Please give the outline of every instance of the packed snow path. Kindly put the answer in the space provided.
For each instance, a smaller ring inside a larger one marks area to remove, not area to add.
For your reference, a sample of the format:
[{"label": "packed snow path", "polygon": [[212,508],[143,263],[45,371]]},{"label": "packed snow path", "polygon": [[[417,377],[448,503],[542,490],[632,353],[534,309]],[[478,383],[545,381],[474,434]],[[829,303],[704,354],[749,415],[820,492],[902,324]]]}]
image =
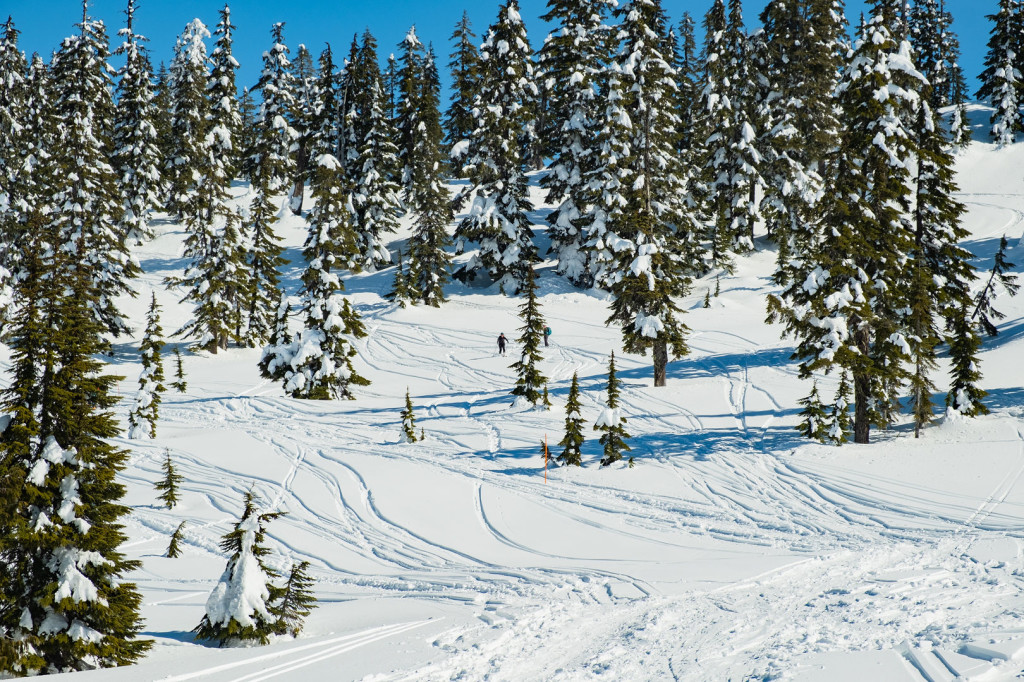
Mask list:
[{"label": "packed snow path", "polygon": [[[274,680],[665,680],[1010,680],[1024,671],[1024,362],[1024,299],[999,300],[1005,332],[982,353],[991,417],[928,428],[920,440],[902,425],[863,448],[810,446],[795,433],[797,401],[809,388],[795,376],[788,343],[762,320],[774,253],[764,251],[744,260],[708,310],[701,305],[715,278],[696,283],[686,307],[692,354],[669,365],[668,387],[652,389],[650,359],[617,354],[634,466],[599,467],[600,447],[588,427],[584,468],[544,468],[543,439],[557,455],[569,380],[578,371],[585,418],[592,424],[603,404],[608,352],[620,349],[619,330],[604,327],[608,300],[597,292],[577,292],[542,267],[541,304],[554,333],[542,365],[555,407],[549,412],[510,406],[516,343],[505,358],[496,356],[496,336],[518,337],[517,301],[490,291],[454,286],[443,309],[396,308],[381,297],[390,287],[391,271],[349,278],[345,285],[370,334],[358,344],[360,371],[374,382],[352,402],[291,401],[257,373],[258,349],[187,357],[188,392],[165,394],[156,441],[120,441],[134,453],[128,470],[130,554],[144,564],[133,577],[144,593],[147,633],[158,645],[137,668],[80,674],[75,679]],[[251,487],[270,508],[289,513],[269,527],[273,566],[283,570],[293,561],[311,561],[320,603],[301,638],[250,651],[207,649],[190,636],[225,562],[217,543],[240,514],[242,495]],[[1021,149],[999,152],[977,144],[959,161],[978,268],[986,268],[1003,232],[1014,242],[1024,234],[1024,198],[1020,193]],[[181,227],[162,222],[159,237],[139,255],[146,272],[139,299],[125,305],[138,321],[152,287],[164,308],[163,329],[177,329],[190,313],[160,282],[180,268]],[[186,480],[182,503],[171,512],[158,505],[153,487],[167,450]],[[140,369],[134,345],[125,343],[115,358],[126,406]],[[408,386],[425,442],[402,442],[399,412]],[[285,284],[295,289],[303,223],[287,215],[282,229],[293,261]],[[171,532],[186,520],[184,556],[162,558]],[[1009,260],[1024,262],[1024,248],[1016,247]]]}]

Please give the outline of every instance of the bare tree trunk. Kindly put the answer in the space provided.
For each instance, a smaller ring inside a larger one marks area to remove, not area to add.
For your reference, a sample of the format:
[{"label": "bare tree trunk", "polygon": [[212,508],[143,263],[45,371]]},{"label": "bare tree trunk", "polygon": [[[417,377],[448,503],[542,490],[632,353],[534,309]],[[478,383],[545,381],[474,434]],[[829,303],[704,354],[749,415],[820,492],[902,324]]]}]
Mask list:
[{"label": "bare tree trunk", "polygon": [[[869,443],[870,426],[868,406],[871,398],[870,383],[869,377],[864,372],[853,372],[855,400],[854,435],[854,443],[865,444]],[[864,357],[868,357],[870,349],[870,331],[865,328],[861,328],[856,331],[854,336],[857,347]]]},{"label": "bare tree trunk", "polygon": [[654,387],[662,387],[666,385],[666,372],[668,356],[667,355],[667,343],[663,338],[659,337],[655,341],[653,348],[654,376]]}]

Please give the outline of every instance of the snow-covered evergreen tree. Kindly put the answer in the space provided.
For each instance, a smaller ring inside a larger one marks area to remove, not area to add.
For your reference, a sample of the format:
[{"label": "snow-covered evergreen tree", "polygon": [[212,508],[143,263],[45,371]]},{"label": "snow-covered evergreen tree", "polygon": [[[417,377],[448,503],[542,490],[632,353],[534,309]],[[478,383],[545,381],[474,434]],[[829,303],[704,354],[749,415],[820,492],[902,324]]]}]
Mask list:
[{"label": "snow-covered evergreen tree", "polygon": [[357,353],[349,338],[365,336],[357,314],[340,295],[343,285],[337,274],[337,253],[351,252],[353,237],[345,193],[340,189],[343,179],[340,163],[330,154],[322,154],[317,160],[312,181],[314,206],[307,216],[310,228],[304,248],[307,267],[302,276],[303,284],[302,295],[305,328],[292,338],[287,332],[288,305],[284,297],[278,309],[277,328],[263,352],[260,369],[265,376],[282,381],[285,391],[294,398],[323,399],[353,398],[351,387],[369,385],[368,381],[354,371],[351,360]]},{"label": "snow-covered evergreen tree", "polygon": [[275,607],[278,614],[278,634],[287,634],[296,638],[303,628],[305,619],[315,607],[317,601],[312,591],[314,581],[308,574],[310,565],[308,561],[303,561],[293,565],[283,588],[280,603]]},{"label": "snow-covered evergreen tree", "polygon": [[548,125],[543,136],[544,150],[553,161],[541,183],[547,190],[547,202],[558,206],[547,217],[551,242],[550,252],[557,257],[557,271],[579,287],[593,286],[594,279],[584,246],[587,240],[587,227],[592,217],[591,208],[595,202],[595,188],[587,182],[600,157],[595,146],[603,120],[600,114],[599,93],[605,68],[610,29],[603,23],[607,9],[615,4],[606,0],[549,0],[547,13],[541,18],[556,25],[539,52],[540,79],[546,83]]},{"label": "snow-covered evergreen tree", "polygon": [[418,441],[415,429],[415,418],[413,406],[408,388],[407,389],[404,407],[400,414],[402,421],[402,431],[406,442],[411,443]]},{"label": "snow-covered evergreen tree", "polygon": [[465,152],[466,163],[464,171],[470,179],[473,195],[468,214],[459,224],[455,233],[457,252],[467,251],[469,242],[475,242],[480,248],[454,275],[461,280],[467,280],[483,269],[507,293],[515,293],[523,286],[538,257],[532,238],[532,226],[529,215],[533,208],[528,196],[523,145],[515,143],[532,124],[531,117],[538,92],[534,79],[530,47],[517,0],[507,0],[499,9],[497,21],[490,27],[480,50],[479,85],[473,108],[474,125],[470,138],[456,145],[454,152]]},{"label": "snow-covered evergreen tree", "polygon": [[985,63],[985,69],[978,78],[983,82],[976,95],[979,99],[988,99],[994,109],[991,119],[990,135],[999,147],[1012,144],[1018,131],[1024,130],[1020,109],[1024,85],[1018,66],[1020,57],[1018,53],[1024,45],[1019,35],[1020,9],[1018,0],[999,0],[998,13],[987,16],[993,23]]},{"label": "snow-covered evergreen tree", "polygon": [[115,171],[108,163],[110,144],[110,123],[113,119],[113,104],[107,36],[102,21],[83,20],[81,34],[65,40],[51,62],[54,114],[61,122],[57,138],[53,140],[53,163],[57,165],[60,181],[55,184],[52,203],[56,210],[52,218],[59,227],[62,237],[58,248],[76,252],[90,276],[96,293],[91,309],[106,330],[116,336],[129,332],[129,326],[116,304],[116,297],[136,295],[130,284],[140,271],[139,265],[129,253],[116,223],[123,211]]},{"label": "snow-covered evergreen tree", "polygon": [[519,317],[523,324],[519,327],[520,335],[517,341],[521,348],[521,355],[519,360],[511,365],[517,376],[516,384],[511,394],[524,399],[535,406],[540,402],[547,379],[540,371],[537,366],[542,359],[540,351],[545,327],[545,323],[537,296],[536,272],[531,269],[522,284],[521,291],[526,300],[519,306]]},{"label": "snow-covered evergreen tree", "polygon": [[127,13],[127,26],[118,33],[125,39],[118,52],[125,56],[125,63],[120,71],[113,128],[112,152],[110,162],[117,174],[122,206],[118,229],[125,243],[138,243],[153,236],[149,226],[149,214],[158,205],[161,186],[160,168],[162,161],[157,143],[157,130],[154,124],[155,115],[151,85],[152,74],[148,58],[142,48],[143,37],[135,33],[133,28],[135,0],[129,0]]},{"label": "snow-covered evergreen tree", "polygon": [[432,49],[423,54],[419,69],[414,68],[413,45],[409,56],[404,55],[400,86],[402,98],[399,104],[400,126],[408,130],[408,140],[403,158],[403,179],[407,208],[413,218],[414,232],[409,242],[409,269],[404,275],[408,292],[403,298],[437,307],[445,301],[444,288],[450,277],[451,257],[446,249],[452,243],[447,229],[452,219],[451,198],[444,179],[445,164],[439,106],[440,83]]},{"label": "snow-covered evergreen tree", "polygon": [[219,12],[220,19],[214,32],[216,43],[210,57],[211,69],[207,85],[208,98],[210,105],[207,116],[209,125],[204,147],[207,160],[212,155],[218,169],[218,182],[223,186],[230,186],[230,181],[238,174],[243,122],[239,109],[236,84],[236,72],[239,65],[233,54],[234,33],[235,27],[231,22],[230,7],[226,4]]},{"label": "snow-covered evergreen tree", "polygon": [[[907,127],[921,102],[920,91],[926,82],[914,67],[909,42],[894,42],[888,28],[894,17],[880,4],[863,31],[837,93],[844,116],[845,128],[832,192],[844,201],[824,201],[824,229],[817,243],[796,263],[792,282],[780,297],[769,298],[770,319],[781,319],[798,341],[795,356],[800,359],[800,375],[809,378],[814,371],[838,370],[852,375],[854,398],[854,440],[866,444],[871,424],[886,426],[891,422],[896,393],[908,375],[904,363],[910,359],[911,347],[901,314],[908,306],[906,261],[914,246],[914,230],[905,218],[914,192],[910,170],[914,164],[915,136]],[[891,93],[884,101],[875,96],[880,90]]]},{"label": "snow-covered evergreen tree", "polygon": [[156,145],[159,151],[161,182],[161,200],[166,198],[172,174],[167,162],[171,157],[174,147],[172,128],[173,101],[170,84],[170,74],[164,62],[160,63],[154,75],[152,91],[153,124],[156,131]]},{"label": "snow-covered evergreen tree", "polygon": [[111,330],[101,316],[111,285],[97,286],[97,278],[114,274],[99,258],[105,249],[116,249],[111,212],[116,203],[112,172],[103,153],[109,140],[101,122],[112,119],[104,26],[83,13],[79,34],[65,40],[54,59],[54,109],[65,121],[54,159],[62,180],[55,198],[61,211],[26,235],[22,264],[26,276],[15,283],[14,305],[2,338],[11,351],[11,370],[1,407],[10,417],[0,435],[0,456],[6,481],[0,547],[0,632],[12,655],[1,662],[3,675],[22,676],[131,664],[145,654],[151,642],[139,640],[141,595],[124,577],[140,565],[124,557],[123,519],[129,509],[120,503],[125,489],[115,479],[126,465],[128,453],[109,443],[121,433],[113,413],[116,377],[104,374],[99,357],[111,350],[105,335]]},{"label": "snow-covered evergreen tree", "polygon": [[142,368],[139,380],[139,386],[134,405],[130,410],[128,418],[129,422],[128,437],[134,439],[150,439],[155,437],[161,394],[167,389],[164,385],[164,372],[161,351],[165,343],[162,337],[162,331],[159,321],[159,307],[154,292],[147,316],[147,323],[140,349]]},{"label": "snow-covered evergreen tree", "polygon": [[582,466],[582,456],[581,449],[585,439],[582,429],[583,421],[580,414],[580,392],[577,373],[574,372],[566,404],[565,431],[563,438],[557,445],[564,447],[562,451],[557,457],[558,462],[567,465]]},{"label": "snow-covered evergreen tree", "polygon": [[349,65],[349,77],[355,85],[350,114],[356,119],[353,128],[355,142],[352,183],[352,199],[353,217],[359,250],[359,267],[371,271],[390,262],[391,258],[384,241],[384,235],[397,230],[400,205],[399,188],[395,181],[398,167],[398,148],[395,143],[396,135],[391,119],[385,114],[385,101],[380,72],[376,54],[377,44],[371,33],[367,30],[363,35],[355,63]]},{"label": "snow-covered evergreen tree", "polygon": [[612,226],[606,226],[619,240],[612,246],[614,262],[608,276],[613,299],[608,323],[618,323],[622,326],[624,351],[644,355],[653,352],[654,386],[665,386],[668,356],[681,357],[688,352],[685,340],[686,327],[679,318],[683,313],[673,299],[686,295],[691,273],[699,269],[699,228],[685,202],[686,189],[675,144],[678,125],[670,94],[674,92],[674,73],[661,51],[665,27],[663,11],[658,0],[635,0],[617,11],[622,19],[619,32],[620,52],[617,58],[622,70],[622,108],[629,122],[627,134],[629,157],[618,160],[621,187],[615,200],[622,207]]},{"label": "snow-covered evergreen tree", "polygon": [[[472,110],[479,85],[479,54],[474,40],[475,36],[468,17],[468,13],[464,11],[450,38],[455,43],[448,65],[451,75],[451,90],[450,103],[444,118],[445,144],[446,157],[459,142],[469,139],[474,126]],[[457,175],[461,174],[462,163],[455,161],[453,169]]]},{"label": "snow-covered evergreen tree", "polygon": [[43,102],[33,102],[39,93],[32,94],[33,87],[27,80],[27,67],[25,57],[18,47],[18,32],[9,16],[0,33],[0,137],[4,142],[0,147],[0,321],[6,314],[11,296],[11,284],[17,277],[18,263],[22,256],[25,233],[23,226],[29,221],[28,214],[35,213],[34,223],[42,222],[42,208],[39,204],[43,193],[30,191],[32,186],[42,188],[42,177],[28,168],[36,158],[45,163],[47,153],[40,157],[31,153],[29,149],[47,146],[45,139],[38,139],[29,134],[34,125],[40,124],[34,117]]},{"label": "snow-covered evergreen tree", "polygon": [[1003,235],[993,261],[993,265],[985,284],[975,297],[970,318],[983,331],[989,336],[994,337],[998,335],[998,329],[995,323],[1004,318],[1005,314],[995,309],[992,304],[994,299],[1003,293],[1015,295],[1021,286],[1016,282],[1018,275],[1012,273],[1015,264],[1008,261],[1006,255],[1008,244],[1007,237]]},{"label": "snow-covered evergreen tree", "polygon": [[270,522],[282,516],[282,512],[269,512],[259,509],[259,501],[251,490],[245,494],[243,514],[232,530],[223,536],[220,546],[230,557],[224,572],[207,600],[205,613],[200,623],[193,631],[198,639],[215,641],[220,645],[251,643],[268,644],[271,636],[280,629],[279,616],[275,612],[275,604],[283,595],[283,589],[274,585],[273,580],[279,577],[278,572],[267,565],[264,558],[271,552],[265,545],[266,528]]},{"label": "snow-covered evergreen tree", "polygon": [[625,428],[627,420],[622,414],[619,401],[620,391],[619,381],[616,373],[614,352],[612,352],[609,360],[606,407],[602,411],[595,423],[594,430],[603,432],[599,440],[603,447],[603,456],[601,460],[601,466],[607,466],[622,459],[623,453],[631,450],[626,441],[630,436]]},{"label": "snow-covered evergreen tree", "polygon": [[206,92],[208,80],[208,58],[204,39],[211,37],[207,27],[197,18],[187,25],[177,41],[169,70],[168,91],[171,107],[169,138],[170,149],[164,163],[164,175],[167,185],[167,197],[164,209],[172,216],[179,217],[183,215],[188,197],[198,179],[198,170],[203,156],[202,147],[207,131],[210,104]]},{"label": "snow-covered evergreen tree", "polygon": [[289,201],[293,215],[302,215],[305,185],[311,172],[311,152],[313,116],[315,71],[311,55],[304,44],[300,44],[297,50],[296,57],[292,65],[295,105],[292,112],[291,124],[297,135],[292,147],[294,156],[295,174]]},{"label": "snow-covered evergreen tree", "polygon": [[157,497],[165,506],[168,510],[172,510],[179,500],[178,489],[184,478],[175,468],[169,450],[165,450],[165,459],[161,466],[164,475],[154,486],[160,493]]}]

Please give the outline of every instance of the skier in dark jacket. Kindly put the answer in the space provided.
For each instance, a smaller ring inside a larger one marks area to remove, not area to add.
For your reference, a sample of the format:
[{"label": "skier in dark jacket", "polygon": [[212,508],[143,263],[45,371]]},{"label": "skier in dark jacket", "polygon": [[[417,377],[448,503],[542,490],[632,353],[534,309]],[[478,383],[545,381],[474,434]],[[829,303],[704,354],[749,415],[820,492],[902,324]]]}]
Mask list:
[{"label": "skier in dark jacket", "polygon": [[545,326],[543,333],[544,339],[544,344],[546,348],[549,344],[549,338],[552,332],[550,326]]},{"label": "skier in dark jacket", "polygon": [[497,341],[499,351],[499,355],[504,356],[506,353],[506,347],[507,339],[503,333],[501,333],[498,338]]}]

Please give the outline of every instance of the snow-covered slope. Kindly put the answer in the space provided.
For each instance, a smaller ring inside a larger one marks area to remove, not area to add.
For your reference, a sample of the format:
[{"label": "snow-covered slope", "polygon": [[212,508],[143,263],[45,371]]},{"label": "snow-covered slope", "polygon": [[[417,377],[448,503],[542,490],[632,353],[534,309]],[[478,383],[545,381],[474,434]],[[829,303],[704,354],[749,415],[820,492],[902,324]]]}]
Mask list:
[{"label": "snow-covered slope", "polygon": [[[608,353],[619,348],[619,330],[605,327],[608,300],[596,292],[573,291],[547,267],[541,269],[541,304],[554,333],[543,359],[555,408],[548,412],[511,408],[515,343],[506,359],[495,354],[498,333],[516,338],[518,300],[454,284],[443,309],[397,308],[384,299],[392,272],[354,276],[345,283],[370,332],[358,345],[360,372],[374,383],[351,402],[295,402],[257,374],[257,349],[187,357],[188,392],[165,394],[156,441],[119,441],[134,452],[125,479],[132,508],[126,552],[144,565],[133,577],[144,595],[145,634],[157,643],[146,661],[132,668],[75,674],[75,680],[745,680],[1009,680],[1024,670],[1024,297],[996,302],[1007,315],[998,338],[986,341],[983,369],[992,416],[929,428],[916,441],[908,428],[873,434],[874,445],[833,448],[806,444],[795,432],[797,400],[809,387],[796,378],[788,342],[762,320],[774,253],[763,251],[743,260],[707,310],[701,305],[715,278],[697,283],[686,305],[693,354],[669,365],[668,387],[652,389],[650,359],[616,353],[636,467],[599,468],[596,437],[585,444],[585,468],[545,468],[540,443],[560,440],[569,380],[578,371],[588,420],[599,415]],[[268,528],[275,567],[310,560],[320,603],[300,637],[255,649],[212,650],[190,636],[225,563],[217,542],[240,514],[243,493],[251,487],[272,509],[288,513]],[[1000,151],[976,142],[958,161],[978,268],[988,267],[1002,233],[1016,245],[1009,260],[1024,263],[1024,144]],[[175,330],[189,315],[161,280],[181,270],[182,227],[157,221],[158,238],[138,254],[146,273],[128,310],[140,322],[152,289],[163,306],[163,329]],[[154,488],[167,449],[186,480],[183,501],[172,513],[159,506]],[[117,346],[124,416],[140,370],[136,341]],[[296,291],[304,224],[288,215],[281,231],[289,246],[285,285]],[[408,387],[427,440],[408,445],[401,437],[399,413]],[[187,520],[183,557],[163,559],[170,533]]]}]

